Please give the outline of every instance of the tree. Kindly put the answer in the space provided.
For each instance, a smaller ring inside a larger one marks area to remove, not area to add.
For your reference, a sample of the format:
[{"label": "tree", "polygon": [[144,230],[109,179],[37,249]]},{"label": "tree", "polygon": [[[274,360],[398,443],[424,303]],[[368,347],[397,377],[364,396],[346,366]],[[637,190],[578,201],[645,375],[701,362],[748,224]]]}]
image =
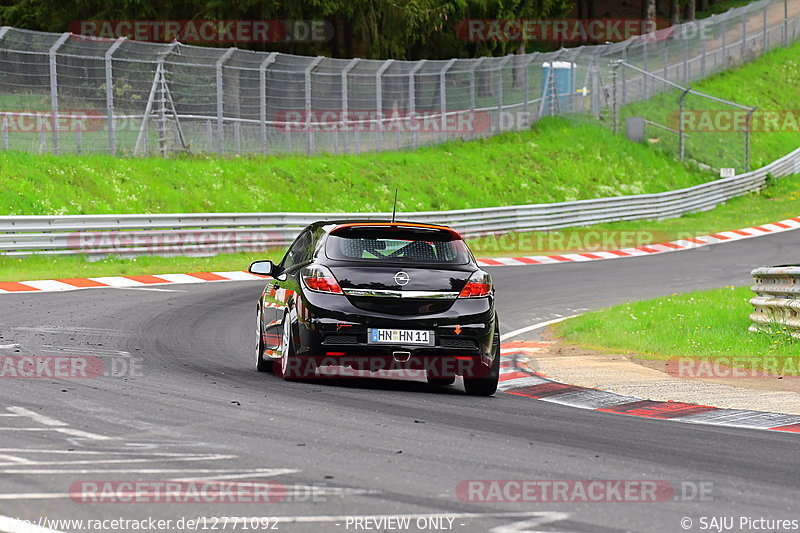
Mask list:
[{"label": "tree", "polygon": [[656,0],[641,0],[641,19],[647,21],[654,20],[656,17]]},{"label": "tree", "polygon": [[676,25],[680,23],[680,17],[679,0],[669,0],[669,15],[670,25]]},{"label": "tree", "polygon": [[694,21],[696,17],[696,7],[695,0],[686,0],[684,11],[684,21]]}]

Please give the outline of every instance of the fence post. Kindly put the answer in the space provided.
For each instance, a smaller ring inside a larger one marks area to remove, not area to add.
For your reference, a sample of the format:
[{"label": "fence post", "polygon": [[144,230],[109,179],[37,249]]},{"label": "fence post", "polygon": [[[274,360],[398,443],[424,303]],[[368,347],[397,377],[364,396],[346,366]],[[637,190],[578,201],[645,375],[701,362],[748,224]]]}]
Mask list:
[{"label": "fence post", "polygon": [[[348,119],[349,90],[348,85],[348,74],[356,65],[360,59],[354,58],[345,66],[340,76],[341,82],[341,93],[342,97],[341,102],[341,121],[344,140],[345,151],[348,151],[349,146],[347,125]],[[358,128],[359,124],[354,127]]]},{"label": "fence post", "polygon": [[664,51],[663,64],[664,62],[663,71],[663,78],[668,80],[669,68],[669,47],[668,43],[665,39],[663,42],[664,46]]},{"label": "fence post", "polygon": [[745,126],[745,172],[750,172],[750,158],[751,124],[751,119],[757,108],[758,107],[753,107],[747,114]]},{"label": "fence post", "polygon": [[706,27],[707,25],[704,20],[700,25],[700,30],[701,34],[700,37],[702,46],[701,69],[701,78],[704,78],[706,76],[707,64],[707,41],[705,37],[706,33]]},{"label": "fence post", "polygon": [[[409,77],[408,82],[408,105],[409,121],[415,119],[416,107],[416,87],[415,78],[417,73],[423,66],[426,62],[425,59],[418,61],[408,74]],[[412,144],[416,149],[419,139],[419,135],[418,128],[412,128]],[[409,122],[409,127],[411,126]]]},{"label": "fence post", "polygon": [[223,83],[223,67],[226,62],[236,50],[236,48],[230,48],[215,62],[216,78],[216,87],[217,127],[217,151],[220,156],[224,151],[224,120],[223,122],[224,112]]},{"label": "fence post", "polygon": [[768,6],[765,5],[762,13],[763,17],[762,21],[763,27],[763,33],[762,54],[766,52],[768,48]]},{"label": "fence post", "polygon": [[727,20],[723,20],[721,23],[722,27],[721,38],[722,36],[722,65],[721,67],[723,70],[727,68]]},{"label": "fence post", "polygon": [[259,99],[260,121],[260,127],[262,151],[264,155],[268,155],[267,126],[267,101],[266,78],[266,70],[275,60],[278,52],[271,52],[259,66]]},{"label": "fence post", "polygon": [[53,154],[59,154],[58,117],[58,96],[57,73],[57,63],[56,52],[61,46],[72,34],[68,32],[62,34],[49,49],[49,63],[50,95],[51,119],[52,128]]},{"label": "fence post", "polygon": [[[642,67],[644,71],[649,72],[648,57],[648,43],[645,39],[642,43],[642,59],[643,63]],[[647,76],[643,76],[644,95],[645,99],[649,98],[649,85]]]},{"label": "fence post", "polygon": [[[2,121],[2,147],[4,150],[8,150],[8,121],[7,116],[4,115]],[[5,34],[12,28],[8,26],[0,27],[0,41],[4,38]]]},{"label": "fence post", "polygon": [[525,123],[527,129],[533,122],[530,116],[530,82],[529,78],[530,74],[530,65],[540,56],[539,52],[535,52],[530,54],[529,60],[525,63],[524,72],[525,79],[524,84],[524,105]]},{"label": "fence post", "polygon": [[614,60],[611,62],[612,66],[611,79],[612,77],[612,129],[614,134],[618,133],[618,115],[617,92],[617,85],[618,71],[620,66],[624,66],[624,60]]},{"label": "fence post", "polygon": [[688,38],[684,37],[683,41],[684,45],[683,50],[683,63],[684,61],[683,76],[684,82],[688,82],[689,78],[689,45]]},{"label": "fence post", "polygon": [[788,0],[784,0],[784,22],[783,26],[784,30],[784,45],[789,45],[788,24],[789,20],[788,11]]},{"label": "fence post", "polygon": [[741,55],[740,62],[743,63],[745,62],[746,47],[747,29],[747,16],[743,14],[742,19],[742,34]]},{"label": "fence post", "polygon": [[504,74],[504,68],[513,57],[513,54],[508,54],[507,56],[499,61],[498,72],[498,104],[497,108],[498,118],[498,131],[503,132],[503,122],[502,118],[503,114],[504,90],[503,78]]},{"label": "fence post", "polygon": [[[621,86],[622,92],[622,100],[623,106],[627,99],[627,90],[626,75],[626,71],[623,67],[622,72]],[[627,50],[630,45],[630,43],[625,44],[622,50],[622,56],[621,60],[623,63],[627,63]]]},{"label": "fence post", "polygon": [[317,56],[306,68],[304,72],[304,104],[307,144],[307,153],[310,154],[314,151],[314,138],[311,126],[312,95],[311,76],[313,69],[325,58],[321,56]]},{"label": "fence post", "polygon": [[376,116],[378,121],[377,138],[377,144],[379,148],[383,146],[383,106],[382,77],[384,73],[391,65],[393,61],[391,58],[383,62],[376,72],[375,77]]},{"label": "fence post", "polygon": [[[483,56],[472,62],[469,77],[469,101],[470,111],[473,117],[473,124],[475,123],[476,93],[476,80],[477,70],[487,57]],[[476,138],[477,132],[473,130],[473,138]]]},{"label": "fence post", "polygon": [[117,38],[105,53],[105,72],[106,94],[106,119],[108,123],[108,149],[110,154],[113,155],[116,153],[116,127],[114,117],[114,103],[113,82],[112,59],[113,54],[121,45],[125,41],[125,37]]},{"label": "fence post", "polygon": [[83,141],[82,126],[79,120],[76,124],[76,143],[77,155],[81,155],[83,151]]},{"label": "fence post", "polygon": [[683,118],[684,109],[685,103],[685,99],[688,94],[691,90],[690,88],[686,88],[683,92],[680,98],[679,103],[679,158],[682,162],[684,160],[685,152],[685,138]]},{"label": "fence post", "polygon": [[450,59],[444,66],[440,72],[439,76],[440,102],[440,116],[441,132],[443,140],[446,140],[447,136],[446,131],[446,74],[456,61],[456,59]]}]

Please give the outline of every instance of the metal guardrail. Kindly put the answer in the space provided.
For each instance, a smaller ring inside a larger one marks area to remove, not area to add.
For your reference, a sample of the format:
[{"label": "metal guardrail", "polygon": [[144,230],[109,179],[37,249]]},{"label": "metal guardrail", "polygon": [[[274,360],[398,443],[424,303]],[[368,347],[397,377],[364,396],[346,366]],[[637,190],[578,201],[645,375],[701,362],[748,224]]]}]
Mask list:
[{"label": "metal guardrail", "polygon": [[[26,216],[0,216],[0,255],[56,254],[86,254],[92,256],[115,254],[130,256],[151,254],[168,255],[206,255],[242,251],[260,251],[289,244],[301,228],[314,221],[324,219],[387,219],[387,213],[212,213],[208,214],[165,214]],[[404,220],[448,224],[468,237],[517,231],[541,231],[627,220],[668,218],[710,209],[731,198],[761,189],[769,175],[777,177],[800,173],[800,148],[766,166],[751,172],[687,188],[660,193],[554,203],[458,210],[403,213],[398,217]]]},{"label": "metal guardrail", "polygon": [[752,271],[755,282],[751,289],[756,295],[750,301],[755,310],[750,316],[752,324],[748,329],[753,332],[772,332],[784,330],[793,337],[800,339],[800,266],[783,266],[758,268]]}]

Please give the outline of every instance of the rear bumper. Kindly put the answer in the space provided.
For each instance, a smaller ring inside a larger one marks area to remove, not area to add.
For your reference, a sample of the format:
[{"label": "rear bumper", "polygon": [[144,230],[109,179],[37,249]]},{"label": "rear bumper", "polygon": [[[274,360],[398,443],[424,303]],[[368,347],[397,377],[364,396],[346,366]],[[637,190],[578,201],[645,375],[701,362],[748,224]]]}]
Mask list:
[{"label": "rear bumper", "polygon": [[[444,376],[459,375],[482,375],[491,367],[494,355],[492,343],[495,329],[495,314],[492,297],[456,300],[448,310],[436,314],[416,315],[391,315],[365,311],[354,306],[342,295],[312,293],[297,300],[296,355],[305,359],[313,359],[318,366],[344,366],[364,370],[424,370],[431,374]],[[370,328],[428,330],[433,332],[433,345],[385,344],[367,343]]]}]

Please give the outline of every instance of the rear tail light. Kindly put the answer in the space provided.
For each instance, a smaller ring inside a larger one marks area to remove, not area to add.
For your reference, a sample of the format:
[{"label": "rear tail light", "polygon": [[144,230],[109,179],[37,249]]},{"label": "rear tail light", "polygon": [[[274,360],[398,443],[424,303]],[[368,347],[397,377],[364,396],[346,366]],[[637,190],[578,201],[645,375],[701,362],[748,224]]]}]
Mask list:
[{"label": "rear tail light", "polygon": [[479,270],[472,274],[460,293],[458,298],[487,297],[492,291],[492,284],[490,275],[488,273]]},{"label": "rear tail light", "polygon": [[305,267],[302,271],[302,279],[306,286],[311,290],[317,292],[334,293],[341,294],[342,290],[335,278],[328,268],[320,265]]}]

